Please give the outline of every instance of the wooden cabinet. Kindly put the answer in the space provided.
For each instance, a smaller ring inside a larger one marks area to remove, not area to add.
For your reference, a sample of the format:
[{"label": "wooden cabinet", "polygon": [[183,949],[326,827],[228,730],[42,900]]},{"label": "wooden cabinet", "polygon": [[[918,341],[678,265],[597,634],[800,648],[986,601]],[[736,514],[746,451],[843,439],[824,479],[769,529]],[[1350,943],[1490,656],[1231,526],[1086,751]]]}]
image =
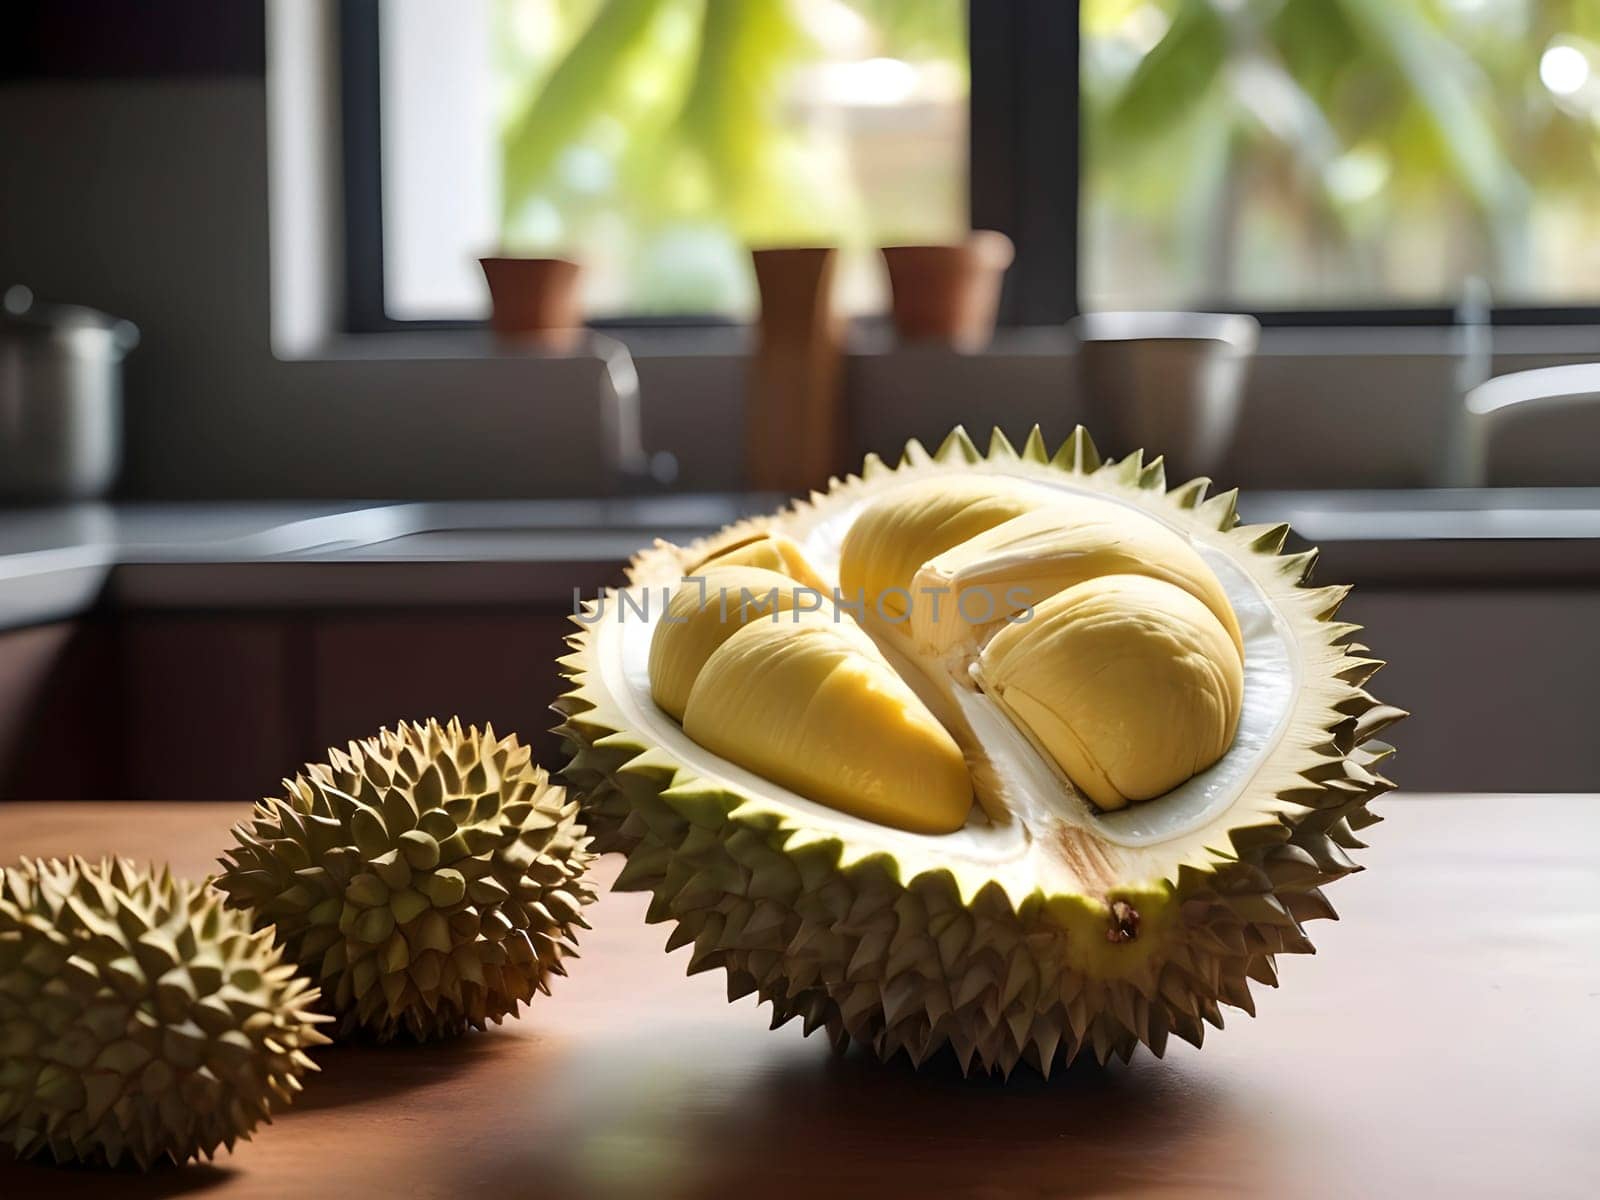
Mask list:
[{"label": "wooden cabinet", "polygon": [[116,718],[121,706],[112,629],[107,622],[89,619],[0,632],[0,800],[19,797],[70,800],[124,795],[121,773],[124,739]]},{"label": "wooden cabinet", "polygon": [[[452,715],[522,735],[548,769],[563,765],[548,705],[564,690],[556,663],[571,625],[565,609],[455,606],[438,608],[214,613],[130,612],[0,633],[0,798],[250,800],[277,789],[280,779],[326,750],[400,720]],[[1403,590],[1357,589],[1340,616],[1368,627],[1359,637],[1391,662],[1372,683],[1376,694],[1415,713],[1394,730],[1394,777],[1408,790],[1594,790],[1600,787],[1600,742],[1594,737],[1595,688],[1600,672],[1600,589]]]},{"label": "wooden cabinet", "polygon": [[1600,590],[1590,588],[1389,590],[1358,587],[1338,615],[1366,627],[1355,637],[1388,662],[1369,685],[1383,700],[1409,710],[1413,715],[1384,735],[1399,751],[1390,773],[1406,790],[1507,791],[1600,791],[1600,738],[1596,734],[1600,672]]},{"label": "wooden cabinet", "polygon": [[121,721],[125,743],[125,794],[132,799],[250,800],[270,790],[302,760],[297,755],[310,727],[311,690],[296,676],[298,632],[295,621],[277,616],[133,614],[119,623],[117,664],[123,705]]},{"label": "wooden cabinet", "polygon": [[407,614],[331,615],[314,620],[308,667],[314,682],[312,740],[317,748],[344,743],[402,720],[457,716],[469,724],[492,723],[500,734],[515,732],[534,747],[536,759],[552,770],[560,766],[557,740],[548,732],[557,720],[549,707],[562,690],[556,659],[563,653],[563,638],[574,628],[562,611],[527,612],[488,609]]},{"label": "wooden cabinet", "polygon": [[24,629],[0,636],[0,763],[13,763],[24,743],[35,736],[36,715],[74,632],[73,623],[64,622]]},{"label": "wooden cabinet", "polygon": [[556,662],[571,626],[564,610],[444,608],[398,613],[393,610],[244,614],[131,613],[0,633],[0,799],[91,799],[250,800],[277,789],[281,779],[326,750],[402,720],[459,715],[464,721],[517,733],[533,746],[537,760],[553,770],[562,764],[550,705],[562,691]]}]

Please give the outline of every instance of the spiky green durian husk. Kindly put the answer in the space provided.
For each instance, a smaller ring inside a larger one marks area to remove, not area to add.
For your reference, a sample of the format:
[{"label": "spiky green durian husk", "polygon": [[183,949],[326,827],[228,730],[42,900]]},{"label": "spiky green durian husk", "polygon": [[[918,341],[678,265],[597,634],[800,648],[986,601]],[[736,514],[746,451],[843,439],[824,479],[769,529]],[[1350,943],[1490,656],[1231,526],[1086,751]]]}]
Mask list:
[{"label": "spiky green durian husk", "polygon": [[419,1041],[455,1035],[511,1016],[538,991],[549,992],[549,976],[564,974],[563,956],[575,956],[576,928],[587,928],[580,909],[595,898],[582,877],[593,857],[576,802],[551,783],[516,738],[430,720],[384,730],[285,781],[286,795],[258,802],[251,822],[239,825],[217,882],[234,906],[249,909],[258,928],[271,927],[289,956],[322,984],[324,1007],[339,1017],[340,1036],[364,1033],[382,1041],[403,1033]]},{"label": "spiky green durian husk", "polygon": [[310,1011],[318,992],[282,960],[269,935],[256,933],[211,890],[117,860],[92,863],[76,858],[65,861],[26,861],[0,872],[0,1141],[22,1157],[49,1154],[57,1161],[117,1166],[128,1158],[144,1169],[166,1158],[178,1163],[232,1146],[301,1090],[301,1075],[316,1069],[304,1050],[326,1042],[314,1025],[324,1019]]},{"label": "spiky green durian husk", "polygon": [[1276,985],[1275,954],[1312,952],[1304,923],[1335,915],[1320,888],[1358,868],[1347,852],[1362,846],[1355,832],[1380,820],[1367,804],[1393,786],[1376,770],[1391,749],[1371,739],[1404,713],[1377,701],[1362,687],[1382,664],[1349,639],[1358,627],[1334,620],[1347,588],[1309,586],[1315,551],[1283,556],[1288,526],[1239,527],[1233,491],[1207,498],[1208,479],[1167,489],[1161,460],[1102,460],[1081,427],[1052,455],[1036,427],[1019,453],[997,429],[986,457],[958,427],[932,456],[913,440],[897,468],[870,457],[863,471],[774,516],[748,521],[685,549],[662,543],[634,559],[629,581],[655,580],[707,555],[708,547],[804,516],[817,506],[852,503],[884,480],[982,467],[1028,478],[1071,477],[1074,486],[1114,494],[1223,547],[1300,627],[1295,634],[1311,669],[1299,690],[1287,735],[1259,771],[1251,800],[1195,834],[1183,860],[1165,878],[1096,896],[1017,892],[940,865],[936,854],[901,859],[856,848],[831,831],[809,828],[789,810],[706,777],[662,747],[645,744],[606,689],[593,656],[598,605],[590,605],[562,663],[572,688],[556,705],[570,762],[563,775],[580,795],[603,847],[629,854],[617,889],[650,892],[649,921],[675,923],[668,948],[693,945],[689,971],[726,970],[730,1000],[751,993],[772,1006],[774,1028],[796,1018],[841,1046],[854,1038],[885,1059],[903,1051],[915,1064],[947,1045],[965,1069],[1008,1072],[1024,1060],[1046,1073],[1082,1053],[1127,1059],[1140,1043],[1161,1055],[1171,1034],[1200,1045],[1206,1024],[1221,1028],[1223,1004],[1254,1012],[1249,981]]}]

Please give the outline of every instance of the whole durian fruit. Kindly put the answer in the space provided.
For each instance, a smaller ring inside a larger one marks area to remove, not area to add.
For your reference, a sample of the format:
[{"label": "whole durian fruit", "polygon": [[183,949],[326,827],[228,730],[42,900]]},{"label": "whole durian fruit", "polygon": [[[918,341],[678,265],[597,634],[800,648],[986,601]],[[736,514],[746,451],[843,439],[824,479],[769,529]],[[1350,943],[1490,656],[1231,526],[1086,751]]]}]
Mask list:
[{"label": "whole durian fruit", "polygon": [[304,1050],[327,1042],[314,1026],[324,1018],[309,1011],[319,993],[286,963],[268,935],[256,933],[211,890],[117,860],[94,863],[75,858],[65,861],[26,861],[0,872],[0,1142],[24,1156],[49,1153],[57,1161],[116,1166],[128,1158],[144,1169],[165,1158],[179,1163],[232,1146],[301,1090],[301,1075],[316,1069]]},{"label": "whole durian fruit", "polygon": [[595,897],[582,878],[593,857],[577,805],[538,768],[515,736],[497,739],[493,730],[427,721],[384,730],[285,782],[288,795],[259,801],[251,821],[234,828],[237,846],[227,852],[218,884],[233,906],[248,909],[258,929],[270,926],[287,955],[322,984],[323,1006],[339,1018],[339,1036],[363,1033],[383,1042],[402,1032],[419,1041],[451,1036],[514,1015],[574,955],[575,929],[587,927],[580,910]]},{"label": "whole durian fruit", "polygon": [[[1046,1071],[1083,1053],[1127,1059],[1140,1043],[1160,1054],[1173,1033],[1197,1045],[1227,1004],[1253,1012],[1249,980],[1274,985],[1276,954],[1311,952],[1305,922],[1334,915],[1320,888],[1350,872],[1370,801],[1392,786],[1377,771],[1390,749],[1372,738],[1401,714],[1363,688],[1380,665],[1334,616],[1348,589],[1308,586],[1315,551],[1282,555],[1287,526],[1239,527],[1231,491],[1207,499],[1207,479],[1167,489],[1160,459],[1103,460],[1081,428],[1053,454],[1035,428],[1020,452],[996,430],[986,455],[958,428],[933,455],[912,441],[897,468],[870,456],[863,471],[776,514],[741,523],[687,548],[662,542],[633,559],[626,588],[589,603],[562,664],[572,686],[559,703],[573,784],[603,845],[629,853],[618,888],[651,892],[650,920],[676,923],[668,946],[693,945],[690,970],[725,969],[730,999],[754,992],[775,1015],[916,1062],[948,1046],[963,1067],[1008,1072],[1021,1060]],[[783,546],[753,568],[734,557],[750,546]],[[770,595],[771,573],[787,575],[787,593]]]}]

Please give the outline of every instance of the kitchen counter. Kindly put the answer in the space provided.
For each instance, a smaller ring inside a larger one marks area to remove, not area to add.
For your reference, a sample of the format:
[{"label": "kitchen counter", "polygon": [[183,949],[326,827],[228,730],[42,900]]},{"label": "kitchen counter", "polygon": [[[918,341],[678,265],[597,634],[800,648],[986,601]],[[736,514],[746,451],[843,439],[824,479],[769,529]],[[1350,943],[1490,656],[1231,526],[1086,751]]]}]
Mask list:
[{"label": "kitchen counter", "polygon": [[[573,586],[588,590],[616,581],[619,564],[654,537],[690,539],[745,514],[773,507],[779,498],[747,495],[677,495],[599,500],[410,503],[81,505],[0,511],[0,629],[75,616],[101,599],[143,607],[569,602]],[[1303,541],[1322,547],[1321,579],[1402,587],[1448,583],[1600,583],[1600,488],[1445,491],[1260,492],[1242,497],[1243,519],[1255,522],[1289,521]]]},{"label": "kitchen counter", "polygon": [[88,504],[0,511],[0,629],[72,617],[101,599],[147,607],[260,607],[277,605],[402,604],[569,601],[572,586],[595,588],[613,581],[621,562],[656,536],[697,536],[750,510],[731,497],[687,496],[646,499],[322,504]]},{"label": "kitchen counter", "polygon": [[[664,930],[646,926],[643,897],[607,892],[620,861],[602,859],[581,958],[518,1021],[434,1047],[326,1047],[300,1101],[217,1162],[136,1175],[15,1163],[0,1149],[0,1196],[250,1198],[543,1195],[579,1200],[604,1197],[1125,1196],[1590,1196],[1600,1168],[1600,1038],[1600,881],[1590,849],[1600,837],[1600,796],[1390,797],[1360,859],[1369,869],[1329,890],[1343,920],[1313,924],[1317,955],[1280,957],[1281,990],[1258,988],[1255,1020],[1233,1010],[1200,1050],[1174,1040],[1162,1061],[1140,1051],[1129,1065],[1076,1065],[1046,1081],[1024,1066],[1008,1082],[963,1077],[943,1056],[914,1073],[902,1060],[883,1066],[857,1050],[840,1058],[792,1024],[772,1033],[752,997],[728,1005],[720,972],[685,977],[689,948],[663,954]],[[226,804],[0,804],[0,860],[22,854],[111,853],[171,860],[179,874],[204,875],[246,807]]]}]

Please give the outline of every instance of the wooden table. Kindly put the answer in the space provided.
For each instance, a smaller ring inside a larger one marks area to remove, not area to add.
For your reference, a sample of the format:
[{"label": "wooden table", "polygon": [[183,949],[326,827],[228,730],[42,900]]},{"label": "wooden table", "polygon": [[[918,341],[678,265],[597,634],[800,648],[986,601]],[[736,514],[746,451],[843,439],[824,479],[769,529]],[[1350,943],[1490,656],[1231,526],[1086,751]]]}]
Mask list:
[{"label": "wooden table", "polygon": [[[1282,990],[1261,995],[1257,1020],[1238,1014],[1199,1051],[1176,1041],[1164,1061],[1138,1055],[1130,1067],[1076,1067],[1045,1083],[1024,1068],[1009,1083],[961,1078],[952,1065],[884,1066],[855,1053],[840,1058],[792,1026],[773,1034],[750,998],[728,1006],[720,975],[684,976],[687,950],[662,954],[665,929],[645,925],[639,896],[607,894],[593,912],[581,962],[519,1022],[437,1047],[327,1049],[301,1103],[219,1163],[136,1176],[0,1162],[0,1196],[101,1197],[551,1197],[1045,1197],[1119,1194],[1317,1196],[1592,1196],[1600,1192],[1600,796],[1400,797],[1384,804],[1365,872],[1330,889],[1345,921],[1316,925],[1317,957],[1281,960]],[[22,854],[109,853],[170,860],[182,873],[204,874],[239,806],[124,805],[0,805],[0,862]],[[608,884],[619,863],[606,859],[600,877]]]}]

